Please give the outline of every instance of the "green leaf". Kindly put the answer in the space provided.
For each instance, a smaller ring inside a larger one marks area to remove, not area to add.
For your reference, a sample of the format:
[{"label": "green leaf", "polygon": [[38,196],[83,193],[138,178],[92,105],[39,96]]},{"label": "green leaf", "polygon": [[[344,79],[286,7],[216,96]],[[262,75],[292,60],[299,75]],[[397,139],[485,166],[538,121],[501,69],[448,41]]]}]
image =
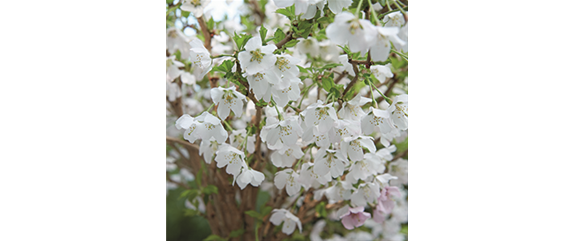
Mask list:
[{"label": "green leaf", "polygon": [[207,23],[207,26],[209,30],[212,30],[214,27],[214,21],[212,17],[211,17]]},{"label": "green leaf", "polygon": [[338,66],[343,66],[343,64],[337,63],[332,63],[328,64],[322,67],[321,69],[329,69],[334,68]]},{"label": "green leaf", "polygon": [[260,30],[260,34],[263,45],[267,45],[266,44],[265,40],[267,35],[268,30],[263,26],[261,26]]},{"label": "green leaf", "polygon": [[324,89],[328,92],[330,92],[331,89],[334,84],[333,79],[329,77],[325,77],[325,79],[324,77],[322,81],[323,89]]},{"label": "green leaf", "polygon": [[271,212],[272,211],[272,207],[268,206],[264,206],[261,211],[261,215],[264,216],[265,216]]},{"label": "green leaf", "polygon": [[294,39],[292,40],[291,40],[284,45],[286,47],[292,47],[296,45],[299,41],[300,40]]},{"label": "green leaf", "polygon": [[280,28],[277,28],[276,32],[274,34],[274,42],[277,44],[278,43],[285,38],[286,35],[285,34]]},{"label": "green leaf", "polygon": [[232,60],[224,60],[221,65],[215,67],[211,70],[217,71],[226,72],[231,72],[234,64],[234,61]]},{"label": "green leaf", "polygon": [[174,0],[166,0],[166,3],[169,4],[173,3]]},{"label": "green leaf", "polygon": [[225,241],[228,239],[225,239],[215,234],[212,234],[205,239],[202,241]]},{"label": "green leaf", "polygon": [[183,11],[182,9],[181,13],[183,17],[188,18],[190,14],[191,13],[187,11]]},{"label": "green leaf", "polygon": [[316,212],[318,213],[320,217],[327,217],[327,214],[325,202],[320,202],[315,208]]},{"label": "green leaf", "polygon": [[209,184],[211,185],[206,186],[203,190],[203,193],[208,195],[210,194],[214,194],[212,193],[218,194],[218,188],[216,186]]},{"label": "green leaf", "polygon": [[234,42],[235,42],[237,47],[239,51],[241,51],[243,50],[245,45],[250,38],[252,38],[252,36],[248,34],[244,34],[238,35],[237,34],[236,32],[233,38]]},{"label": "green leaf", "polygon": [[245,211],[245,215],[246,214],[254,218],[261,220],[263,219],[262,215],[254,210],[247,210],[249,211]]},{"label": "green leaf", "polygon": [[301,73],[309,73],[307,69],[298,65],[296,65]]},{"label": "green leaf", "polygon": [[232,231],[229,235],[229,238],[239,237],[241,235],[246,231],[243,229],[240,229]]},{"label": "green leaf", "polygon": [[276,13],[284,15],[290,19],[291,20],[295,17],[294,6],[294,5],[291,6],[286,8],[278,9],[277,8]]}]

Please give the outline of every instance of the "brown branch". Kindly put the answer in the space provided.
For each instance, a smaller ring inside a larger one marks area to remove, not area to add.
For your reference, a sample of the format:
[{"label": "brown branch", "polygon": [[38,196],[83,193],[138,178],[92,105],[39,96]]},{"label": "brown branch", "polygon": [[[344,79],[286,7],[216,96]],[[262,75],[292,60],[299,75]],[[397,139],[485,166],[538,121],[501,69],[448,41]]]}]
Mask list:
[{"label": "brown branch", "polygon": [[265,12],[263,12],[259,6],[259,5],[256,0],[252,0],[249,2],[252,6],[253,4],[253,10],[258,17],[259,17],[259,21],[257,22],[256,20],[256,25],[260,26],[262,25],[264,21],[266,16],[265,17]]},{"label": "brown branch", "polygon": [[348,73],[345,71],[340,74],[339,75],[334,81],[335,84],[338,84]]},{"label": "brown branch", "polygon": [[342,96],[343,98],[346,94],[357,81],[358,80],[359,72],[358,68],[356,63],[352,63],[354,72],[355,72],[355,75],[353,79],[347,86],[342,94]]},{"label": "brown branch", "polygon": [[207,26],[203,17],[204,16],[197,18],[197,20],[201,28],[202,33],[204,37],[204,45],[206,49],[210,52],[211,52],[211,36],[212,38],[211,30],[209,30]]},{"label": "brown branch", "polygon": [[199,146],[195,144],[191,143],[187,141],[182,140],[171,137],[166,136],[166,141],[174,143],[177,143],[188,147],[196,150],[199,151]]},{"label": "brown branch", "polygon": [[277,44],[277,49],[279,49],[283,47],[283,45],[284,45],[288,42],[293,39],[293,31],[289,30],[285,38],[278,43]]},{"label": "brown branch", "polygon": [[408,154],[408,147],[406,150],[402,152],[397,155],[396,155],[388,162],[392,162],[397,160]]}]

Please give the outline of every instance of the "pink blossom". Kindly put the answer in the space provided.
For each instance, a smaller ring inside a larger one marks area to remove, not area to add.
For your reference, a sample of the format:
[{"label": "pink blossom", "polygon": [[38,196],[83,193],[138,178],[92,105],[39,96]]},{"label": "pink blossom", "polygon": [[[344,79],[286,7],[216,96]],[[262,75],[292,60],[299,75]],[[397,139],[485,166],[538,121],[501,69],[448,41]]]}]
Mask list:
[{"label": "pink blossom", "polygon": [[360,206],[359,207],[351,208],[344,214],[341,217],[343,226],[347,229],[351,230],[357,227],[362,226],[367,219],[371,217],[371,213],[364,212],[364,207]]},{"label": "pink blossom", "polygon": [[393,186],[387,186],[382,189],[381,194],[378,199],[377,210],[379,210],[387,214],[391,212],[395,205],[395,201],[391,199],[391,195],[394,196],[400,197],[401,195],[400,191],[397,187]]}]

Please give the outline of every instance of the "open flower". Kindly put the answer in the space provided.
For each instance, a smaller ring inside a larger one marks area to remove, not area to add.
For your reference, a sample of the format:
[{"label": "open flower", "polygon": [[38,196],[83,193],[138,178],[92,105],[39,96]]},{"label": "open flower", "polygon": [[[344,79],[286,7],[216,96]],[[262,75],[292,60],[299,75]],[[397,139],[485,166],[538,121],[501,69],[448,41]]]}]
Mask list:
[{"label": "open flower", "polygon": [[262,42],[261,37],[258,35],[250,39],[249,39],[245,46],[245,51],[243,51],[238,54],[238,58],[240,62],[242,68],[246,71],[247,75],[253,75],[259,72],[269,69],[274,66],[277,58],[273,53],[276,48],[275,44],[270,44],[262,47]]},{"label": "open flower", "polygon": [[207,164],[210,164],[213,158],[213,157],[219,146],[219,143],[214,139],[216,138],[212,137],[208,140],[203,140],[200,145],[199,148],[199,155],[202,155],[204,159]]},{"label": "open flower", "polygon": [[370,204],[374,203],[381,194],[380,194],[378,185],[374,183],[364,183],[359,185],[359,186],[351,196],[351,204],[355,206],[365,206],[369,203]]},{"label": "open flower", "polygon": [[217,167],[220,168],[227,166],[226,172],[235,176],[239,175],[244,164],[244,159],[245,157],[243,152],[225,143],[226,144],[222,144],[220,148],[216,153],[215,161],[217,162]]},{"label": "open flower", "polygon": [[243,164],[243,168],[241,174],[237,177],[236,181],[239,187],[243,190],[246,186],[248,184],[250,184],[255,187],[259,186],[265,178],[264,174],[258,171],[254,170],[247,166],[247,165],[244,161]]},{"label": "open flower", "polygon": [[271,155],[271,160],[273,164],[277,167],[291,167],[297,159],[301,158],[304,154],[301,149],[302,148],[297,145],[290,146],[286,145],[283,145],[283,147],[276,151]]},{"label": "open flower", "polygon": [[334,13],[337,14],[341,13],[343,8],[350,7],[353,1],[351,0],[327,0],[329,9]]},{"label": "open flower", "polygon": [[353,52],[359,52],[366,53],[369,48],[373,45],[376,37],[376,31],[375,26],[370,23],[370,21],[364,19],[360,19],[348,12],[343,12],[336,15],[333,23],[327,26],[326,31],[327,37],[333,42],[339,45],[349,45],[349,49]]},{"label": "open flower", "polygon": [[363,148],[367,148],[371,154],[376,152],[376,148],[371,136],[357,136],[355,137],[345,137],[341,145],[341,149],[344,157],[348,156],[353,162],[361,160],[364,158]]},{"label": "open flower", "polygon": [[270,218],[270,221],[276,226],[281,225],[279,224],[283,223],[282,232],[289,235],[293,233],[295,229],[295,224],[298,227],[300,232],[302,232],[302,225],[299,219],[294,215],[287,210],[285,209],[275,209],[271,212],[273,213]]},{"label": "open flower", "polygon": [[264,127],[261,133],[262,139],[267,142],[269,149],[277,150],[283,147],[283,145],[292,146],[296,144],[297,140],[302,133],[301,128],[297,121],[296,117],[291,117],[287,119],[274,124],[269,125]]},{"label": "open flower", "polygon": [[376,130],[380,131],[382,133],[388,133],[392,131],[393,127],[391,124],[391,121],[389,112],[385,110],[375,109],[377,108],[370,107],[370,112],[362,118],[361,123],[361,127],[364,134],[368,135],[372,133]]},{"label": "open flower", "polygon": [[345,167],[348,162],[346,158],[343,156],[339,150],[330,150],[326,148],[320,148],[315,156],[315,164],[313,168],[315,173],[322,176],[328,174],[330,171],[330,175],[334,178],[341,176],[345,170]]},{"label": "open flower", "polygon": [[166,57],[166,78],[169,82],[173,82],[176,78],[180,76],[183,71],[178,68],[184,66],[184,64],[180,62],[175,59],[176,55],[173,55],[169,57]]},{"label": "open flower", "polygon": [[228,138],[228,134],[223,127],[220,120],[216,117],[207,112],[203,112],[201,115],[196,118],[194,118],[187,114],[183,115],[177,120],[175,125],[177,129],[185,129],[186,131],[182,137],[192,143],[196,140],[202,138],[200,139],[209,140],[212,136],[220,144],[224,143],[227,138]]},{"label": "open flower", "polygon": [[246,101],[246,97],[242,94],[236,91],[235,87],[231,87],[227,88],[217,87],[219,88],[211,88],[211,97],[214,103],[218,105],[217,112],[219,117],[224,120],[229,116],[230,110],[233,111],[236,116],[239,117],[243,114],[243,101]]},{"label": "open flower", "polygon": [[408,129],[408,95],[404,94],[402,95],[397,96],[391,105],[388,110],[389,113],[391,113],[391,118],[393,121],[394,126],[400,130],[404,130]]},{"label": "open flower", "polygon": [[191,47],[190,52],[190,58],[194,68],[195,68],[194,72],[195,78],[200,80],[211,70],[212,66],[212,60],[209,51],[205,48],[203,44],[199,39],[196,38],[190,42]]},{"label": "open flower", "polygon": [[375,31],[376,35],[373,45],[371,47],[371,56],[373,61],[386,61],[389,55],[391,48],[391,41],[395,46],[396,48],[401,46],[406,43],[398,37],[399,31],[398,27],[385,27],[377,26]]},{"label": "open flower", "polygon": [[283,189],[285,186],[288,196],[292,196],[300,191],[301,187],[301,184],[298,179],[300,175],[291,169],[289,168],[282,171],[277,172],[275,175],[274,181],[275,185],[278,189]]},{"label": "open flower", "polygon": [[184,0],[183,4],[180,6],[181,10],[191,12],[196,17],[200,17],[202,16],[204,12],[204,8],[209,4],[211,0]]},{"label": "open flower", "polygon": [[383,82],[388,78],[392,78],[394,75],[391,70],[389,66],[391,65],[389,64],[387,65],[372,65],[370,68],[371,72],[375,77],[377,79],[382,82]]},{"label": "open flower", "polygon": [[371,217],[371,213],[364,212],[364,208],[363,206],[359,206],[359,207],[352,208],[348,208],[348,210],[344,214],[340,216],[342,224],[346,229],[351,230],[357,227],[358,227],[362,226],[367,219]]},{"label": "open flower", "polygon": [[333,107],[333,103],[323,105],[323,103],[320,99],[316,104],[310,105],[306,110],[305,116],[305,120],[307,127],[318,126],[319,133],[327,133],[333,126],[334,122],[338,119],[335,108]]},{"label": "open flower", "polygon": [[338,111],[339,116],[343,119],[354,120],[360,120],[365,114],[361,107],[363,105],[372,101],[368,98],[363,97],[359,94],[357,94],[353,99],[347,102],[343,102],[342,108]]}]

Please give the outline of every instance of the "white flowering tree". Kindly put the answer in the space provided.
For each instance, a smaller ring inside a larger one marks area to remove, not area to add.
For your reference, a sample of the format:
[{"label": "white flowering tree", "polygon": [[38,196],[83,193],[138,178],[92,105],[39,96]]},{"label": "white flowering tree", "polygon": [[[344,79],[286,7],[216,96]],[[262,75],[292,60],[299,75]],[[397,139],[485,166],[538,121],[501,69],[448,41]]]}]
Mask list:
[{"label": "white flowering tree", "polygon": [[[167,193],[179,190],[178,197],[185,202],[185,215],[200,217],[208,222],[211,232],[206,240],[405,240],[407,227],[408,55],[408,9],[406,1],[392,0],[264,0],[260,1],[168,0],[166,6],[166,59]],[[223,9],[233,9],[222,16],[215,16]]]}]

